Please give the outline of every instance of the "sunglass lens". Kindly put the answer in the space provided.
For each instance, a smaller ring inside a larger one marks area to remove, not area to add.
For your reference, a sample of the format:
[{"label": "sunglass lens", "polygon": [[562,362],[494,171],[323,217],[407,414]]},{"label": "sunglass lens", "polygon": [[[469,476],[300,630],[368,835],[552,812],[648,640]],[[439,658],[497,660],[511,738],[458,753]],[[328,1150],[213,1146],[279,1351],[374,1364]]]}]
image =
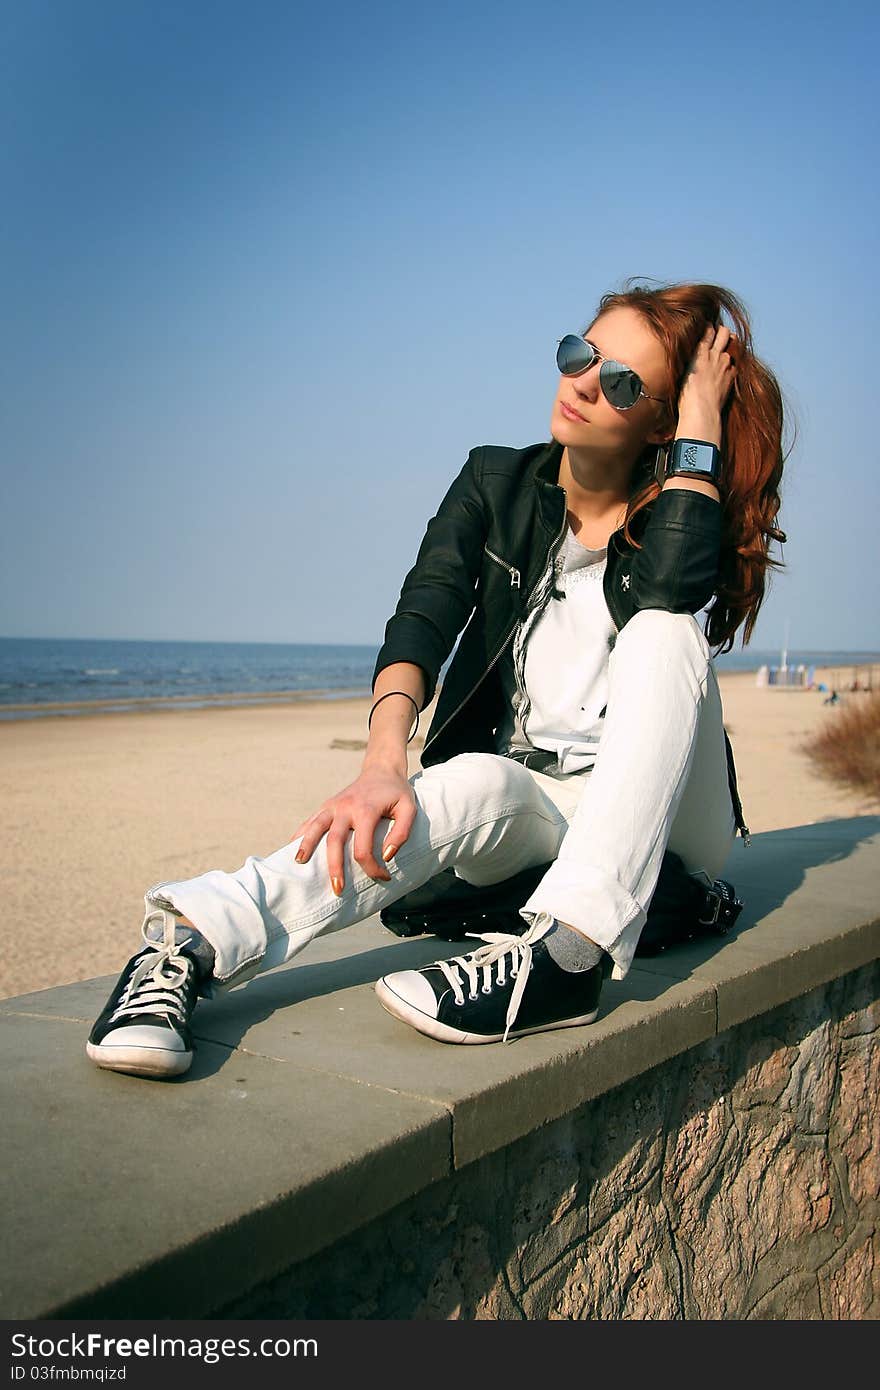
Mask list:
[{"label": "sunglass lens", "polygon": [[569,333],[559,343],[556,356],[557,366],[561,374],[571,376],[581,373],[590,366],[594,358],[593,349],[580,337]]},{"label": "sunglass lens", "polygon": [[604,361],[600,369],[600,383],[606,397],[612,405],[620,409],[627,409],[633,406],[639,397],[641,389],[640,379],[632,370],[612,361]]}]

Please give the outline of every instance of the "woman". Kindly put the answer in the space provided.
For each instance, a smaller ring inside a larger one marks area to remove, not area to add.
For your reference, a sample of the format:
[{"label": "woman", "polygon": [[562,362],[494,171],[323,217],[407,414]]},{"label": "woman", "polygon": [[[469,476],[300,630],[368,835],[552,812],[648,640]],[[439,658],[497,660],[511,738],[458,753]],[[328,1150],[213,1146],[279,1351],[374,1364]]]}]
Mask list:
[{"label": "woman", "polygon": [[[477,1043],[594,1021],[603,979],[628,972],[666,847],[680,855],[691,874],[716,877],[742,821],[709,646],[728,651],[741,623],[748,641],[762,600],[779,503],[783,410],[779,385],[753,353],[748,315],[735,295],[717,286],[684,284],[651,289],[637,285],[603,297],[589,329],[560,340],[550,443],[523,449],[474,449],[429,525],[376,661],[367,748],[360,776],[302,823],[287,846],[230,874],[215,870],[190,880],[157,885],[146,894],[145,948],[130,960],[90,1035],[87,1053],[101,1067],[150,1076],[180,1075],[192,1062],[190,1019],[198,995],[210,998],[294,956],[314,935],[362,920],[449,868],[470,885],[496,884],[530,866],[551,864],[509,928],[463,956],[386,976],[375,985],[381,1004],[399,1019],[439,1041]],[[459,634],[462,638],[444,681],[417,775],[408,778],[406,746]],[[693,615],[710,601],[705,637]]]}]

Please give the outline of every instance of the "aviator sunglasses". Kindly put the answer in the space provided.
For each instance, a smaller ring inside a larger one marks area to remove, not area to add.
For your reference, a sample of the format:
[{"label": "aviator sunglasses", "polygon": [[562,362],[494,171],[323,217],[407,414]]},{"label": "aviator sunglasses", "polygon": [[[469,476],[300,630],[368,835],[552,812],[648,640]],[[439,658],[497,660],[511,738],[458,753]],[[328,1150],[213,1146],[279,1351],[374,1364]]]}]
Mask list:
[{"label": "aviator sunglasses", "polygon": [[569,334],[558,341],[556,360],[558,369],[563,376],[574,377],[582,374],[597,361],[601,362],[599,380],[602,392],[611,405],[620,410],[630,409],[642,397],[650,400],[663,401],[660,397],[651,396],[642,389],[642,381],[636,372],[617,361],[604,358],[592,344],[582,336]]}]

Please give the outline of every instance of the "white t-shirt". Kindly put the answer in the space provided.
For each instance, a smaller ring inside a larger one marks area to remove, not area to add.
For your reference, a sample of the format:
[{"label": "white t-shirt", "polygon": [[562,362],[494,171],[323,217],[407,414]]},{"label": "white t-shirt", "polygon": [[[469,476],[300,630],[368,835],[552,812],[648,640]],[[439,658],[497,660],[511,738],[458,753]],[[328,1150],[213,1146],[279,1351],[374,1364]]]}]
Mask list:
[{"label": "white t-shirt", "polygon": [[548,597],[522,621],[505,659],[502,674],[511,709],[496,733],[496,748],[502,753],[533,747],[556,752],[558,762],[545,770],[550,773],[568,773],[592,766],[598,749],[607,702],[609,657],[616,638],[616,629],[604,599],[603,586],[607,549],[591,550],[580,544],[569,527],[555,564],[555,578]]}]

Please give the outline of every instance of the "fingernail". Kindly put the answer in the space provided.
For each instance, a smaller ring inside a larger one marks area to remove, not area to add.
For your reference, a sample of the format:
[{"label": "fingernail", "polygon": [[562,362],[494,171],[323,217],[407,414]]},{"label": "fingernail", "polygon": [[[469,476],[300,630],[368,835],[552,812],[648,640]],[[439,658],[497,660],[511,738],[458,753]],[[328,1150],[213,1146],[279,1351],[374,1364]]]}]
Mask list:
[{"label": "fingernail", "polygon": [[343,889],[343,884],[341,879],[337,877],[331,877],[331,883],[333,891],[336,896],[341,896]]},{"label": "fingernail", "polygon": [[397,847],[393,845],[389,845],[383,850],[382,854],[383,860],[388,861],[397,853]]},{"label": "fingernail", "polygon": [[295,855],[295,862],[302,863],[304,862],[304,852],[301,848]]}]

